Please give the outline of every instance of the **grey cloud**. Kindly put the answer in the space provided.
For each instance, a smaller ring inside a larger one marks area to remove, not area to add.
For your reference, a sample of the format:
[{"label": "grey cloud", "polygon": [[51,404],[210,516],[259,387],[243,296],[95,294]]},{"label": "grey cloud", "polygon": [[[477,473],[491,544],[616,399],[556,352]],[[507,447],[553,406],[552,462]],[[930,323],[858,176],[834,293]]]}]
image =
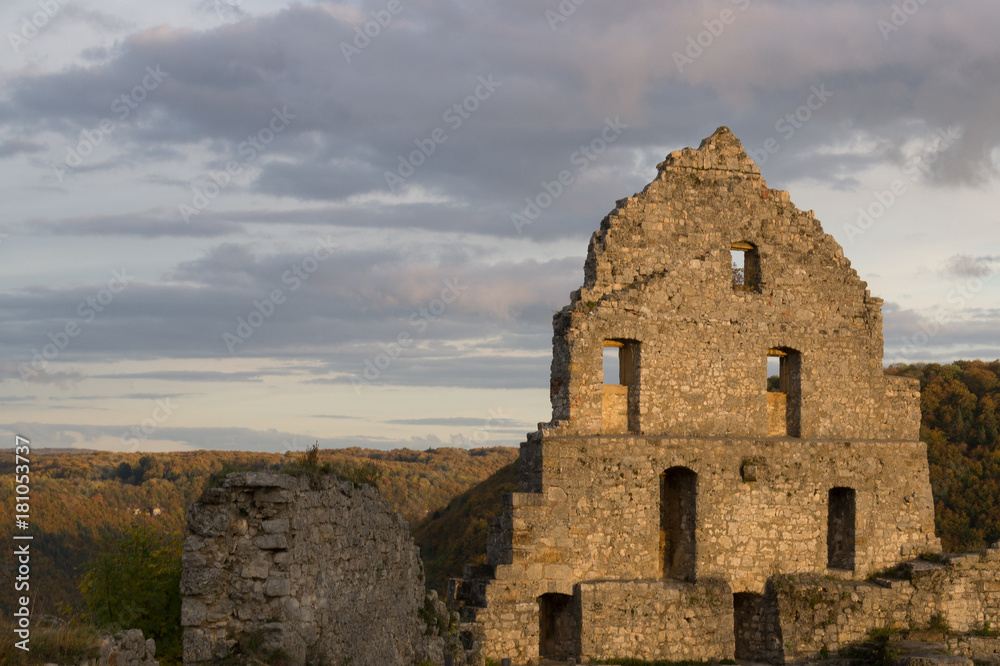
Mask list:
[{"label": "grey cloud", "polygon": [[997,358],[997,332],[1000,328],[1000,309],[980,308],[967,308],[959,312],[943,313],[936,311],[920,312],[910,309],[898,309],[885,315],[884,326],[885,350],[885,362],[951,361],[957,358]]},{"label": "grey cloud", "polygon": [[34,141],[21,138],[0,142],[0,158],[12,156],[25,153],[35,153],[44,149],[44,146]]},{"label": "grey cloud", "polygon": [[230,357],[224,335],[237,335],[239,322],[245,322],[279,288],[285,298],[245,341],[234,346],[234,355],[249,358],[306,359],[319,362],[328,374],[318,376],[287,368],[242,373],[165,371],[100,375],[101,379],[193,381],[261,381],[262,375],[306,373],[305,379],[343,383],[364,369],[364,361],[382,352],[379,343],[390,344],[404,332],[417,342],[382,381],[412,384],[514,387],[546,386],[547,361],[520,355],[546,349],[551,333],[551,318],[581,281],[580,258],[486,264],[470,260],[467,246],[445,243],[374,250],[336,250],[297,290],[281,279],[309,253],[260,254],[262,247],[224,243],[197,260],[180,265],[163,284],[132,283],[89,323],[78,317],[78,306],[98,291],[100,285],[65,288],[31,288],[0,295],[2,345],[5,355],[16,363],[30,363],[33,354],[74,320],[81,330],[58,355],[59,371],[64,363],[135,359]]},{"label": "grey cloud", "polygon": [[31,228],[35,231],[61,235],[96,236],[110,236],[114,235],[153,238],[169,236],[180,237],[214,237],[231,235],[243,230],[243,226],[236,222],[224,220],[210,220],[197,216],[192,217],[191,222],[186,222],[177,215],[176,210],[155,209],[141,213],[114,215],[98,215],[76,218],[64,218],[53,220],[32,220]]},{"label": "grey cloud", "polygon": [[985,256],[975,257],[965,254],[957,254],[947,258],[943,271],[943,275],[961,278],[983,278],[992,274],[996,269],[996,265],[1000,264],[1000,257],[994,256]]},{"label": "grey cloud", "polygon": [[494,419],[490,416],[484,417],[466,417],[403,419],[395,419],[383,421],[386,423],[404,425],[449,426],[466,426],[483,427],[495,423],[505,426],[504,430],[518,429],[533,425],[526,422],[514,421],[503,418]]},{"label": "grey cloud", "polygon": [[20,363],[10,361],[6,361],[0,364],[0,382],[15,381],[22,381],[29,384],[52,384],[64,388],[82,381],[85,377],[81,373],[60,371],[51,372],[39,364],[33,366],[30,354],[25,357],[24,362]]},{"label": "grey cloud", "polygon": [[[146,372],[95,375],[94,378],[123,380],[128,379],[136,379],[162,381],[191,382],[262,382],[262,372],[233,372],[211,371],[150,371]],[[184,395],[182,394],[165,394],[156,398],[168,397],[168,395]]]},{"label": "grey cloud", "polygon": [[[132,126],[132,140],[171,144],[210,140],[220,160],[238,158],[238,144],[267,125],[272,108],[288,104],[298,116],[263,155],[256,191],[308,200],[335,200],[386,188],[382,174],[440,126],[449,136],[407,182],[437,191],[498,219],[491,233],[509,233],[509,213],[567,166],[568,154],[599,132],[605,116],[621,115],[631,128],[597,164],[610,172],[593,194],[582,190],[566,196],[550,211],[552,223],[531,231],[567,233],[572,227],[571,209],[590,210],[649,180],[629,175],[633,152],[654,143],[675,146],[707,133],[727,120],[750,145],[775,135],[775,123],[804,103],[812,85],[827,85],[835,95],[787,140],[764,173],[822,178],[838,170],[846,188],[862,156],[815,155],[821,146],[865,132],[882,139],[886,147],[873,159],[902,160],[902,142],[889,119],[909,118],[928,131],[953,125],[963,128],[963,140],[936,159],[932,173],[940,182],[977,182],[992,172],[985,159],[1000,139],[991,110],[997,107],[997,48],[984,38],[996,5],[980,1],[968,12],[927,5],[890,44],[884,42],[875,24],[883,9],[860,1],[820,7],[754,2],[703,55],[681,74],[668,54],[682,50],[712,14],[701,7],[644,2],[624,7],[583,6],[554,34],[545,21],[544,8],[529,2],[485,3],[475,17],[445,5],[411,6],[348,66],[338,45],[352,36],[353,25],[322,6],[295,5],[277,13],[202,32],[159,29],[132,34],[116,57],[93,68],[17,78],[4,116],[72,133],[108,115],[109,102],[140,80],[147,65],[161,65],[171,76],[134,116],[146,117],[145,105],[165,111],[156,127]],[[473,91],[478,77],[492,73],[503,85],[455,130],[443,121],[443,112]],[[960,61],[955,78],[935,77],[933,63]],[[631,35],[624,49],[620,34]]]},{"label": "grey cloud", "polygon": [[[387,450],[402,448],[427,448],[428,439],[415,436],[409,439],[396,439],[358,435],[347,435],[325,438],[278,430],[259,430],[235,427],[180,428],[160,427],[143,439],[132,439],[128,443],[114,444],[114,450],[131,451],[137,442],[139,451],[145,450],[148,445],[177,442],[196,449],[259,451],[276,453],[304,451],[318,440],[320,449],[354,447]],[[58,423],[16,422],[0,425],[0,432],[16,433],[28,438],[36,449],[67,448],[86,448],[101,437],[122,438],[133,424],[92,426]]]}]

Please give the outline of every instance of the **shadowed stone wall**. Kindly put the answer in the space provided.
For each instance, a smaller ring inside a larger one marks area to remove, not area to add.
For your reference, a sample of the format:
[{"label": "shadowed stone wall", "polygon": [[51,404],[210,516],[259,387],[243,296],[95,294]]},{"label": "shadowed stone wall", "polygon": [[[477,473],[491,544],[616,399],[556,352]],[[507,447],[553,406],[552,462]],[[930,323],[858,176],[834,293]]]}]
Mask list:
[{"label": "shadowed stone wall", "polygon": [[370,486],[357,487],[332,475],[295,476],[260,473],[238,473],[227,476],[222,487],[208,489],[189,510],[182,582],[185,664],[209,663],[237,653],[246,657],[250,645],[263,657],[280,649],[293,664],[350,662],[354,666],[378,666],[415,663],[426,657],[442,664],[443,641],[427,635],[427,627],[418,615],[425,603],[423,568],[405,522]]},{"label": "shadowed stone wall", "polygon": [[[954,632],[967,632],[988,626],[1000,627],[1000,543],[983,553],[962,555],[950,558],[945,566],[924,565],[923,569],[913,571],[911,580],[877,579],[873,582],[831,580],[815,575],[779,577],[773,581],[773,592],[784,641],[783,659],[814,658],[826,652],[835,653],[838,648],[865,640],[872,629],[891,628],[928,627],[936,615]],[[968,645],[977,641],[965,638],[966,650],[972,653],[986,648]]]}]

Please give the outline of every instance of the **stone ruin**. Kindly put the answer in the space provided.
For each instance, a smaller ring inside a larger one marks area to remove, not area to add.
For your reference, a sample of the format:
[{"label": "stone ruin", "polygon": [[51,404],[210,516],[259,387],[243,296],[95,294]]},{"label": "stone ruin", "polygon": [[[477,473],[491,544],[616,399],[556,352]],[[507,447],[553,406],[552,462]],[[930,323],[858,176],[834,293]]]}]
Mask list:
[{"label": "stone ruin", "polygon": [[925,444],[919,441],[920,401],[918,381],[883,374],[882,306],[811,211],[799,211],[784,191],[770,189],[734,135],[723,126],[699,146],[671,153],[642,193],[619,201],[590,240],[584,284],[555,317],[550,390],[553,416],[521,445],[519,491],[504,498],[504,514],[490,523],[487,566],[471,567],[449,586],[449,602],[461,608],[467,636],[487,659],[536,664],[540,658],[580,660],[622,658],[681,660],[814,658],[862,639],[871,628],[925,624],[937,616],[959,630],[1000,624],[1000,548],[926,567],[907,581],[880,580],[874,574],[919,555],[939,553]]},{"label": "stone ruin", "polygon": [[435,593],[425,596],[423,567],[405,521],[369,485],[358,487],[333,475],[246,472],[227,475],[222,486],[208,489],[188,513],[189,535],[184,546],[182,582],[183,663],[188,664],[224,663],[347,664],[354,666],[412,665],[425,660],[442,664],[444,642],[438,631],[451,620]]}]

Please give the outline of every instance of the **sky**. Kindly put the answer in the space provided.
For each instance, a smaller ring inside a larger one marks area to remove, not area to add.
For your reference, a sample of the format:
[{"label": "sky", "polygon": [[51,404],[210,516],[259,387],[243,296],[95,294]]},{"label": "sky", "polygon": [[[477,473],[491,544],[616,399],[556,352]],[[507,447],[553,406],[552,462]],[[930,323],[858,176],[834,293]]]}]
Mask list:
[{"label": "sky", "polygon": [[[668,152],[697,144],[722,124],[734,130],[772,188],[789,190],[795,206],[813,211],[884,305],[886,363],[1000,358],[1000,40],[1000,5],[993,0],[628,2],[593,0],[286,2],[274,0],[177,0],[167,3],[114,0],[7,0],[0,9],[0,171],[4,214],[0,220],[0,437],[28,436],[33,446],[135,451],[218,449],[281,451],[350,446],[373,448],[514,445],[550,415],[551,318],[582,283],[587,242],[616,201],[642,189]],[[573,177],[559,192],[554,184],[564,169]]]}]

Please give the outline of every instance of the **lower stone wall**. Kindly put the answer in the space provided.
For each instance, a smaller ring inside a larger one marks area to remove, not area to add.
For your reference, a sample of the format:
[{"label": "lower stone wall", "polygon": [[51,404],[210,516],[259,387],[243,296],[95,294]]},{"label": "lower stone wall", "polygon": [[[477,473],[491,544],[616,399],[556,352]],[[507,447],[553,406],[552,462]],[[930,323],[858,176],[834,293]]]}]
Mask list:
[{"label": "lower stone wall", "polygon": [[947,642],[948,649],[953,653],[968,657],[976,662],[984,662],[990,664],[1000,664],[1000,637],[965,636],[949,638]]},{"label": "lower stone wall", "polygon": [[840,648],[865,641],[872,629],[893,628],[924,628],[934,623],[945,623],[951,631],[964,633],[989,625],[995,628],[1000,626],[1000,543],[983,553],[953,557],[945,566],[932,566],[912,572],[912,580],[879,579],[873,582],[840,581],[816,575],[780,576],[771,580],[780,620],[785,659],[812,658],[835,652]]},{"label": "lower stone wall", "polygon": [[669,581],[594,582],[579,584],[581,607],[581,657],[593,659],[633,658],[642,660],[703,661],[734,658],[733,595],[727,583],[721,580],[706,580],[696,583]]},{"label": "lower stone wall", "polygon": [[572,657],[587,659],[632,658],[650,660],[714,660],[733,657],[733,594],[724,580],[707,580],[691,583],[676,581],[606,581],[584,582],[573,586],[546,580],[527,581],[504,577],[506,568],[498,567],[498,577],[487,584],[481,601],[485,606],[474,608],[477,643],[482,646],[482,656],[496,662],[509,657],[514,664],[536,663],[539,658],[562,660]]},{"label": "lower stone wall", "polygon": [[227,476],[222,487],[207,489],[200,500],[189,509],[181,586],[185,664],[209,663],[228,658],[250,662],[251,658],[269,660],[280,650],[290,664],[349,662],[355,666],[415,663],[426,657],[441,664],[443,640],[427,635],[427,624],[419,617],[426,603],[422,565],[405,522],[369,485],[358,488],[331,475],[290,476],[282,474],[238,473]]}]

